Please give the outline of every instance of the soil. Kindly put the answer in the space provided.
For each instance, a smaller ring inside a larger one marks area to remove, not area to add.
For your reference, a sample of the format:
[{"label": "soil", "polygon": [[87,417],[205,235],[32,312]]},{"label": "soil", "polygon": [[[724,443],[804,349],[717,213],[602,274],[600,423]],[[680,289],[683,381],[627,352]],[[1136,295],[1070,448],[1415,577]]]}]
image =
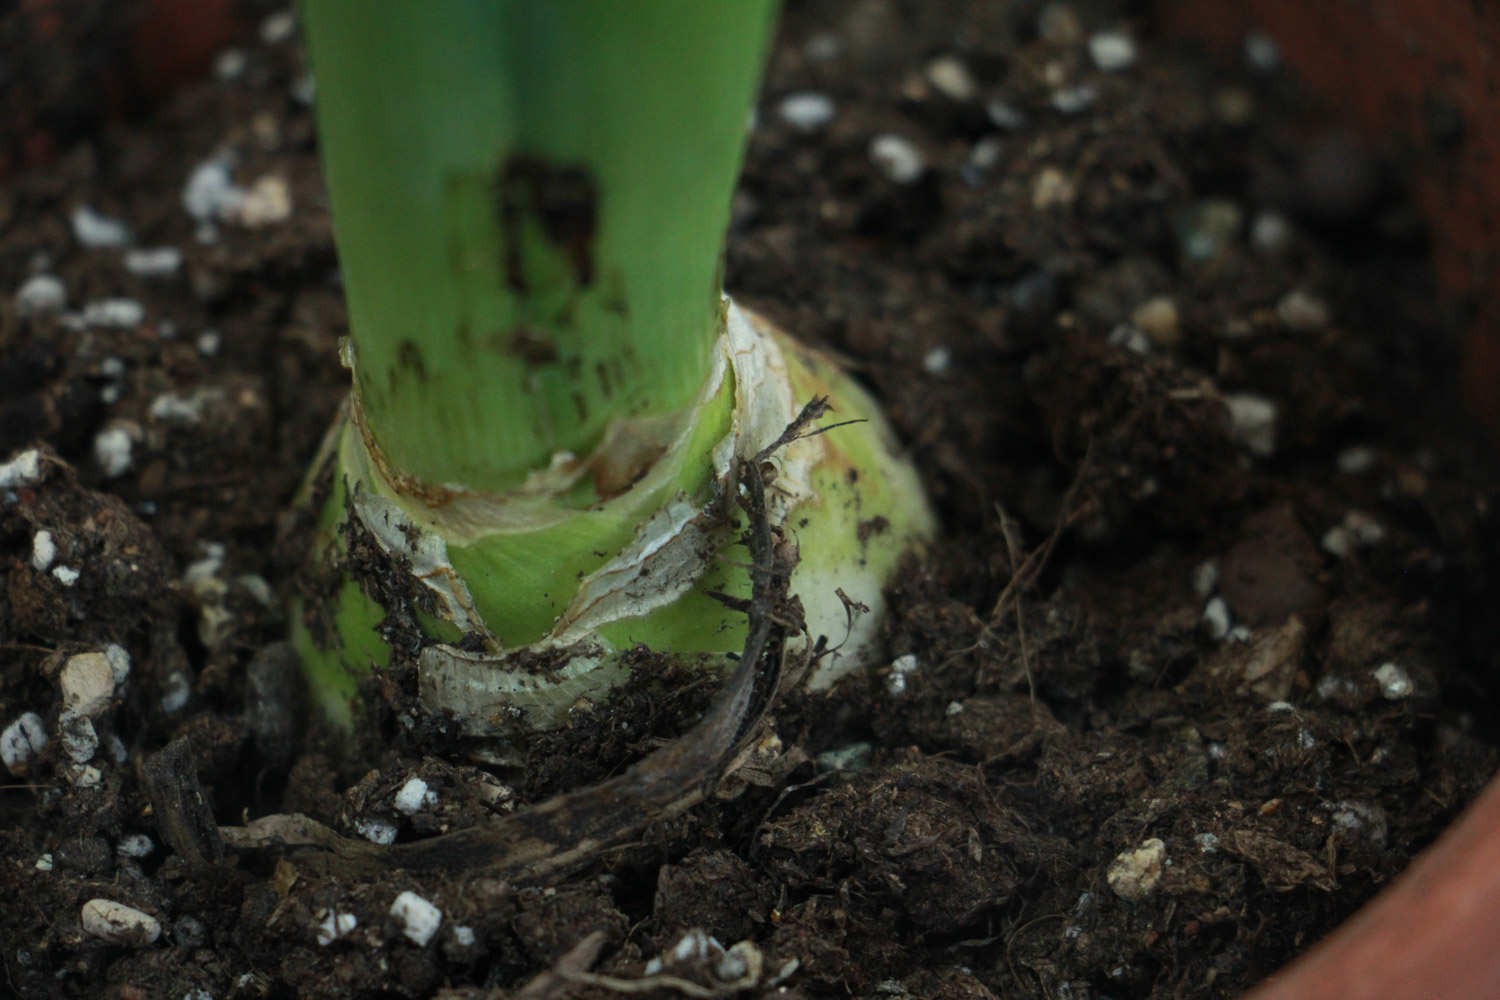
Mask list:
[{"label": "soil", "polygon": [[[247,3],[233,57],[153,103],[60,120],[37,111],[0,202],[0,459],[37,447],[40,467],[0,491],[0,726],[35,712],[49,739],[0,789],[1,988],[21,997],[432,997],[576,996],[1215,997],[1236,995],[1299,953],[1368,900],[1458,814],[1497,767],[1494,462],[1454,401],[1456,338],[1427,273],[1427,240],[1398,175],[1271,68],[1215,64],[1160,39],[1138,5],[806,0],[787,7],[737,195],[726,270],[729,291],[788,328],[837,352],[887,403],[941,512],[944,534],[892,586],[888,667],[825,694],[784,693],[751,755],[704,800],[555,878],[330,873],[296,852],[227,851],[213,826],[300,811],[346,834],[414,842],[604,780],[688,730],[711,702],[711,684],[644,679],[613,704],[582,708],[574,737],[537,742],[522,769],[501,769],[422,711],[400,671],[373,681],[361,755],[345,759],[300,698],[281,609],[299,565],[293,498],[340,400],[344,315],[300,48]],[[80,205],[127,222],[136,247],[176,246],[181,265],[163,275],[137,274],[125,249],[83,245],[71,220]],[[196,167],[225,153],[250,206],[208,223],[187,213],[182,194]],[[110,701],[65,715],[63,666],[115,643]],[[95,897],[130,905],[161,925],[154,943],[84,929],[83,906]],[[408,889],[440,909],[442,926],[419,946],[390,907]],[[1107,73],[1090,56],[1089,35],[1116,28],[1136,39],[1135,62]],[[783,115],[783,98],[811,91],[833,100],[831,120],[800,128]],[[60,309],[16,294],[39,273],[66,285]],[[34,93],[86,106],[91,71]],[[74,66],[107,45],[73,23]],[[27,38],[26,5],[5,14],[2,38]]]}]

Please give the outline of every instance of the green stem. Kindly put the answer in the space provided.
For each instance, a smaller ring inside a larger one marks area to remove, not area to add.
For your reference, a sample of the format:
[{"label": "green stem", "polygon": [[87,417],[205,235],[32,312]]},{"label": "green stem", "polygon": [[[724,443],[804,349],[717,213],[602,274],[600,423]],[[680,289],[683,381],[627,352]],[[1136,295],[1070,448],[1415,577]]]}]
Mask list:
[{"label": "green stem", "polygon": [[[560,453],[587,454],[623,422],[637,424],[643,463],[701,391],[721,324],[718,264],[750,106],[774,14],[775,0],[607,2],[596,0],[305,0],[303,14],[317,74],[320,141],[350,315],[356,406],[371,450],[396,487],[417,494],[513,491]],[[617,486],[596,478],[584,505]]]},{"label": "green stem", "polygon": [[[936,529],[918,481],[873,402],[829,361],[720,297],[720,254],[750,104],[776,4],[767,0],[305,0],[305,20],[318,74],[318,123],[350,313],[354,391],[310,482],[329,486],[292,633],[319,700],[331,718],[350,725],[358,680],[373,666],[413,667],[424,707],[453,715],[466,734],[492,736],[564,724],[578,699],[602,697],[631,678],[630,650],[644,644],[711,671],[742,646],[745,618],[734,606],[751,591],[732,498],[739,462],[769,460],[776,473],[767,513],[803,554],[790,580],[822,655],[807,682],[823,686],[878,656],[882,589],[904,552]],[[855,424],[763,452],[816,396]]]}]

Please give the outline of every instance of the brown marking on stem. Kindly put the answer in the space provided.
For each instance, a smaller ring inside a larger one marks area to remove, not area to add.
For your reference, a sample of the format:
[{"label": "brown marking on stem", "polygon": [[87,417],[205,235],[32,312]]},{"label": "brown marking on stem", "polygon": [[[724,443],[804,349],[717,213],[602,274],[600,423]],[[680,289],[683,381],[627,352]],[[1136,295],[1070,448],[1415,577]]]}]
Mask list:
[{"label": "brown marking on stem", "polygon": [[[419,381],[424,382],[428,379],[424,361],[420,349],[414,340],[405,338],[400,341],[397,351],[398,368],[411,371]],[[394,387],[396,369],[392,369],[392,382]]]},{"label": "brown marking on stem", "polygon": [[519,358],[529,367],[534,367],[557,362],[559,355],[556,344],[546,330],[524,324],[520,324],[514,329],[508,339],[502,340],[502,350]]},{"label": "brown marking on stem", "polygon": [[499,176],[498,207],[500,223],[505,240],[505,276],[507,283],[514,291],[525,294],[529,289],[522,256],[522,232],[526,215],[536,219],[547,241],[562,249],[569,259],[578,286],[589,286],[594,280],[593,244],[598,224],[597,187],[591,173],[584,167],[554,165],[537,157],[518,155],[506,159]]}]

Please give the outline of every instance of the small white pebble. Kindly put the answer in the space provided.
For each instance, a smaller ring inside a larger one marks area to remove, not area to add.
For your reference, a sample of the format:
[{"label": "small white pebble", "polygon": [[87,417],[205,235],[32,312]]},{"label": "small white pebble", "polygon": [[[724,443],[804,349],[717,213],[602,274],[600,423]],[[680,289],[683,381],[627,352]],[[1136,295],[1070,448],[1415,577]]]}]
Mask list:
[{"label": "small white pebble", "polygon": [[56,556],[57,548],[51,532],[45,529],[37,530],[33,537],[31,561],[33,568],[39,572],[44,572],[50,567]]},{"label": "small white pebble", "polygon": [[418,777],[412,777],[398,790],[393,800],[394,807],[404,815],[413,815],[425,806],[430,806],[436,803],[436,795],[430,791],[426,782]]},{"label": "small white pebble", "polygon": [[321,946],[326,946],[353,931],[357,925],[357,918],[351,913],[328,911],[318,926],[316,941]]},{"label": "small white pebble", "polygon": [[79,570],[75,568],[63,565],[54,566],[51,572],[52,576],[65,587],[71,587],[77,582],[81,575]]},{"label": "small white pebble", "polygon": [[123,377],[127,370],[126,362],[118,356],[110,356],[103,359],[98,366],[100,375],[112,379],[118,379]]},{"label": "small white pebble", "polygon": [[1066,115],[1073,115],[1081,113],[1091,107],[1097,99],[1097,90],[1091,85],[1085,83],[1069,86],[1059,87],[1051,94],[1051,103],[1055,110]]},{"label": "small white pebble", "polygon": [[1358,696],[1358,684],[1352,680],[1348,678],[1329,673],[1320,677],[1315,689],[1316,693],[1321,700],[1350,699]]},{"label": "small white pebble", "polygon": [[1064,206],[1072,203],[1076,196],[1074,185],[1064,172],[1055,166],[1045,166],[1035,176],[1032,183],[1031,202],[1034,209],[1041,211],[1057,206]]},{"label": "small white pebble", "polygon": [[148,416],[155,420],[168,421],[179,421],[185,423],[198,423],[201,419],[205,395],[201,392],[196,392],[189,399],[172,393],[164,393],[154,398],[148,409]]},{"label": "small white pebble", "polygon": [[1229,394],[1224,397],[1230,416],[1230,438],[1256,456],[1266,457],[1272,455],[1275,449],[1278,408],[1274,401],[1252,394]]},{"label": "small white pebble", "polygon": [[1380,687],[1382,695],[1389,700],[1401,700],[1411,695],[1414,690],[1414,684],[1406,670],[1395,662],[1387,661],[1373,671],[1373,675]]},{"label": "small white pebble", "polygon": [[1151,338],[1152,342],[1165,346],[1177,345],[1181,338],[1179,311],[1174,300],[1168,296],[1155,296],[1142,303],[1131,313],[1131,323]]},{"label": "small white pebble", "polygon": [[117,845],[116,850],[119,855],[138,859],[147,857],[155,850],[155,844],[150,836],[138,833],[128,835],[122,838]]},{"label": "small white pebble", "polygon": [[[713,975],[718,981],[727,983],[739,981],[749,973],[749,964],[743,948],[737,946],[723,952],[713,969]],[[714,940],[716,946],[722,947]]]},{"label": "small white pebble", "polygon": [[1368,446],[1359,445],[1346,448],[1339,453],[1336,460],[1338,471],[1344,474],[1355,475],[1365,473],[1374,467],[1377,457],[1375,450]]},{"label": "small white pebble", "polygon": [[1221,597],[1214,597],[1206,603],[1202,616],[1202,620],[1210,637],[1216,640],[1223,640],[1229,635],[1231,622],[1230,610],[1226,601]]},{"label": "small white pebble", "polygon": [[1125,348],[1135,354],[1143,356],[1148,355],[1152,352],[1153,346],[1151,339],[1142,331],[1132,324],[1128,323],[1117,324],[1107,337],[1107,342],[1111,345]]},{"label": "small white pebble", "polygon": [[1342,525],[1360,544],[1368,546],[1375,545],[1384,540],[1386,532],[1382,524],[1369,514],[1356,510],[1347,511]]},{"label": "small white pebble", "polygon": [[268,45],[275,45],[287,40],[292,36],[296,26],[295,16],[292,10],[286,9],[271,14],[264,19],[260,26],[260,37],[262,42]]},{"label": "small white pebble", "polygon": [[953,101],[964,102],[972,100],[976,95],[978,87],[966,64],[953,55],[945,55],[937,58],[928,64],[926,71],[927,78],[934,88]]},{"label": "small white pebble", "polygon": [[1320,299],[1301,289],[1295,289],[1285,295],[1277,304],[1276,311],[1278,318],[1287,329],[1296,333],[1311,333],[1324,329],[1330,321],[1330,313],[1327,305]]},{"label": "small white pebble", "polygon": [[1143,900],[1152,894],[1161,880],[1166,860],[1166,846],[1160,838],[1150,838],[1135,849],[1122,852],[1113,859],[1107,870],[1106,877],[1108,885],[1119,898],[1131,902]]},{"label": "small white pebble", "polygon": [[791,126],[803,132],[813,132],[828,124],[834,117],[836,110],[834,102],[826,95],[814,92],[801,92],[788,95],[778,104],[778,115]]},{"label": "small white pebble", "polygon": [[718,944],[703,931],[698,929],[694,929],[686,932],[671,949],[670,956],[679,963],[708,958],[714,950],[710,943]]},{"label": "small white pebble", "polygon": [[1206,598],[1212,594],[1217,586],[1219,575],[1219,568],[1216,560],[1206,560],[1194,568],[1192,576],[1192,585],[1195,593],[1200,597]]},{"label": "small white pebble", "polygon": [[1338,558],[1347,558],[1356,548],[1374,546],[1385,539],[1385,530],[1383,525],[1370,515],[1355,509],[1347,512],[1341,524],[1329,529],[1322,538],[1322,548]]},{"label": "small white pebble", "polygon": [[402,927],[403,934],[418,947],[425,947],[439,928],[442,921],[442,912],[429,901],[411,891],[402,891],[391,904],[390,913]]},{"label": "small white pebble", "polygon": [[952,361],[952,352],[947,346],[939,346],[928,351],[923,360],[923,368],[927,373],[935,375],[945,373],[950,369]]},{"label": "small white pebble", "polygon": [[898,184],[908,184],[917,180],[926,169],[925,160],[917,147],[904,137],[891,133],[885,133],[875,137],[870,144],[868,154],[870,158],[887,178]]},{"label": "small white pebble", "polygon": [[1252,220],[1249,237],[1252,248],[1261,254],[1276,255],[1283,251],[1291,241],[1292,229],[1290,222],[1282,215],[1273,211],[1260,211]]},{"label": "small white pebble", "polygon": [[355,820],[354,827],[356,833],[375,844],[388,845],[395,842],[398,830],[393,824],[381,820],[366,819]]},{"label": "small white pebble", "polygon": [[65,770],[66,777],[73,786],[79,788],[97,788],[102,782],[102,773],[96,766],[73,763],[68,765]]},{"label": "small white pebble", "polygon": [[123,221],[101,214],[88,205],[81,205],[75,208],[71,216],[71,225],[75,237],[82,246],[92,249],[123,247],[131,241],[130,229]]},{"label": "small white pebble", "polygon": [[964,709],[964,704],[960,701],[955,700],[950,702],[946,707],[945,712],[945,716],[952,717],[963,713]]},{"label": "small white pebble", "polygon": [[887,679],[887,687],[889,694],[898,695],[905,693],[908,685],[907,676],[917,671],[920,665],[919,661],[915,654],[908,653],[895,658],[890,665],[890,673]]},{"label": "small white pebble", "polygon": [[117,765],[123,765],[129,761],[129,751],[119,736],[110,732],[105,738],[104,743],[105,748],[111,760]]},{"label": "small white pebble", "polygon": [[91,720],[86,716],[66,710],[59,714],[57,722],[58,740],[63,750],[76,764],[87,764],[97,753],[99,745],[99,738]]},{"label": "small white pebble", "polygon": [[12,775],[18,777],[24,776],[29,769],[30,761],[43,752],[48,742],[45,726],[40,716],[33,712],[26,712],[13,721],[0,735],[0,760]]},{"label": "small white pebble", "polygon": [[1335,831],[1348,835],[1357,835],[1377,845],[1383,845],[1387,840],[1389,829],[1389,821],[1385,810],[1378,804],[1352,800],[1338,802],[1330,820]]},{"label": "small white pebble", "polygon": [[1250,641],[1253,634],[1251,629],[1247,626],[1243,624],[1235,624],[1230,629],[1226,638],[1229,641],[1243,643]]},{"label": "small white pebble", "polygon": [[981,138],[975,143],[970,152],[969,165],[977,170],[983,171],[991,169],[1000,162],[1004,149],[1003,141],[997,136],[989,135]]},{"label": "small white pebble", "polygon": [[293,83],[290,93],[295,101],[305,106],[313,105],[316,95],[316,79],[314,74],[310,72],[301,76]]},{"label": "small white pebble", "polygon": [[217,354],[221,345],[221,337],[217,330],[206,330],[198,338],[196,344],[199,353],[207,358]]},{"label": "small white pebble", "polygon": [[54,861],[53,856],[49,853],[44,853],[38,857],[33,866],[36,870],[45,872],[52,871],[54,867]]},{"label": "small white pebble", "polygon": [[276,605],[275,595],[269,583],[261,576],[257,574],[241,574],[235,578],[235,582],[259,603],[267,609],[273,609]]},{"label": "small white pebble", "polygon": [[114,682],[117,687],[125,682],[131,671],[131,659],[128,651],[118,644],[110,643],[105,647],[104,654],[109,665]]},{"label": "small white pebble", "polygon": [[475,933],[471,927],[463,925],[453,927],[453,933],[454,941],[458,946],[466,948],[472,946],[475,942],[476,938]]},{"label": "small white pebble", "polygon": [[227,553],[225,545],[219,542],[200,542],[200,550],[204,553],[203,557],[189,564],[183,574],[182,580],[196,596],[205,597],[211,596],[208,588],[222,589],[222,582],[216,580],[223,568]]},{"label": "small white pebble", "polygon": [[1342,525],[1336,525],[1325,532],[1320,541],[1320,545],[1323,550],[1338,559],[1346,559],[1355,549],[1356,543],[1351,533]]},{"label": "small white pebble", "polygon": [[1295,706],[1290,702],[1283,700],[1278,700],[1269,703],[1265,706],[1266,711],[1277,714],[1282,713],[1295,712]]},{"label": "small white pebble", "polygon": [[1216,853],[1219,842],[1219,837],[1215,834],[1211,832],[1207,832],[1196,835],[1194,839],[1202,853],[1207,854]]},{"label": "small white pebble", "polygon": [[17,311],[23,316],[37,313],[58,311],[66,305],[66,289],[64,283],[58,278],[50,274],[37,274],[25,281],[15,295]]},{"label": "small white pebble", "polygon": [[32,484],[40,479],[40,451],[34,448],[22,451],[0,466],[0,488],[8,489]]},{"label": "small white pebble", "polygon": [[1015,131],[1022,129],[1027,125],[1028,120],[1024,112],[1009,103],[999,100],[993,100],[986,105],[986,114],[991,123],[1002,130]]},{"label": "small white pebble", "polygon": [[124,256],[124,266],[128,272],[139,277],[165,277],[173,275],[180,269],[182,261],[182,253],[176,246],[162,246],[128,250]]},{"label": "small white pebble", "polygon": [[245,196],[245,191],[233,183],[229,163],[221,157],[200,163],[192,172],[183,190],[182,199],[184,208],[193,218],[202,222],[210,222],[236,211]]},{"label": "small white pebble", "polygon": [[1273,72],[1281,65],[1281,57],[1278,44],[1264,29],[1253,29],[1244,36],[1243,49],[1246,61],[1251,68],[1263,73]]},{"label": "small white pebble", "polygon": [[97,463],[106,478],[116,478],[127,472],[132,464],[133,437],[126,428],[116,425],[107,428],[96,435],[94,442],[94,455]]},{"label": "small white pebble", "polygon": [[125,298],[113,298],[86,303],[82,316],[83,323],[88,326],[126,329],[136,327],[145,319],[145,308],[136,300]]},{"label": "small white pebble", "polygon": [[81,909],[80,920],[84,932],[112,944],[131,947],[143,947],[153,943],[160,937],[161,925],[156,918],[140,910],[112,900],[96,898],[86,902]]},{"label": "small white pebble", "polygon": [[1138,54],[1136,44],[1131,36],[1121,31],[1101,31],[1091,36],[1088,41],[1088,47],[1092,60],[1102,72],[1119,72],[1129,68],[1135,64]]},{"label": "small white pebble", "polygon": [[106,654],[98,652],[89,652],[70,656],[58,674],[58,682],[65,710],[90,718],[96,717],[106,710],[114,696],[115,684],[113,672]]},{"label": "small white pebble", "polygon": [[163,682],[163,693],[159,700],[159,705],[162,711],[170,714],[179,711],[187,705],[191,692],[191,686],[187,675],[181,671],[174,671]]},{"label": "small white pebble", "polygon": [[242,50],[234,48],[228,48],[219,53],[214,62],[214,74],[218,79],[227,81],[236,79],[243,74],[248,62],[246,55]]},{"label": "small white pebble", "polygon": [[291,215],[292,209],[290,190],[285,180],[277,175],[267,175],[256,180],[240,202],[233,217],[241,224],[251,229],[284,221]]}]

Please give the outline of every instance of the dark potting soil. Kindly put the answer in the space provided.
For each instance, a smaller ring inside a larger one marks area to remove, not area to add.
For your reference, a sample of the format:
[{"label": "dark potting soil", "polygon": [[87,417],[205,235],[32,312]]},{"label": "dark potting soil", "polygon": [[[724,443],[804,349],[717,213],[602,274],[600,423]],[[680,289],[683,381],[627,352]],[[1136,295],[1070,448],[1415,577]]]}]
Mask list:
[{"label": "dark potting soil", "polygon": [[[714,685],[671,676],[669,656],[641,651],[642,680],[615,703],[578,707],[579,725],[528,747],[525,768],[499,768],[421,711],[401,670],[373,681],[361,756],[343,760],[298,697],[281,608],[300,562],[293,498],[341,395],[336,343],[346,328],[299,43],[249,4],[238,43],[209,73],[145,107],[90,105],[91,71],[34,91],[44,107],[93,107],[91,116],[19,115],[0,204],[0,461],[38,447],[39,470],[0,489],[0,727],[34,713],[47,745],[29,758],[22,725],[0,797],[0,990],[28,997],[551,996],[708,995],[739,978],[746,995],[912,997],[1214,997],[1235,995],[1296,955],[1370,898],[1451,821],[1497,766],[1494,464],[1453,400],[1457,339],[1426,273],[1426,237],[1393,169],[1315,110],[1275,67],[1213,64],[1158,38],[1135,4],[791,3],[758,110],[730,238],[726,283],[740,300],[842,357],[886,402],[942,514],[943,536],[892,587],[888,666],[825,695],[787,694],[747,762],[703,803],[545,883],[473,875],[336,877],[295,851],[232,853],[211,832],[267,813],[304,812],[348,835],[418,841],[611,776],[693,725]],[[64,664],[111,646],[115,699],[88,724],[63,711]],[[161,926],[154,944],[104,939],[84,927],[83,906],[96,897],[130,906]],[[116,56],[82,18],[50,42],[73,69]],[[441,925],[421,947],[391,905],[407,889],[441,911]],[[87,207],[130,228],[131,247],[101,246]],[[0,19],[0,38],[31,38],[25,5]],[[15,72],[47,75],[34,52]],[[231,180],[245,200],[215,203]]]}]

